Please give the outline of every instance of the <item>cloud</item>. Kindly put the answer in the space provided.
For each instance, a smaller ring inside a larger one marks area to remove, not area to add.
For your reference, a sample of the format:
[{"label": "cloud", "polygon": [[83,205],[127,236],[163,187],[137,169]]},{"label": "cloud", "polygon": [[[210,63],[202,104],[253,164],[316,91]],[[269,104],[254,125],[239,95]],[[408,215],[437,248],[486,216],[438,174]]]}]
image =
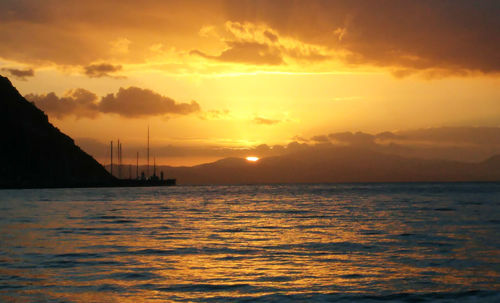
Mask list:
[{"label": "cloud", "polygon": [[33,77],[34,75],[34,70],[32,69],[25,69],[7,68],[3,68],[0,70],[7,72],[12,76],[20,80],[26,81],[27,79],[27,77]]},{"label": "cloud", "polygon": [[200,105],[195,101],[188,103],[179,103],[168,97],[163,96],[151,90],[134,87],[120,88],[118,92],[114,94],[109,94],[99,99],[97,95],[85,89],[74,89],[66,92],[63,96],[59,97],[53,92],[46,94],[29,94],[25,96],[29,101],[33,102],[48,114],[58,119],[62,119],[69,116],[73,116],[77,118],[95,118],[100,114],[105,113],[116,114],[128,118],[137,118],[149,116],[160,116],[187,115],[201,111]]},{"label": "cloud", "polygon": [[[335,145],[347,145],[362,149],[367,149],[390,154],[395,154],[404,157],[409,157],[431,159],[442,159],[471,162],[482,161],[496,154],[500,154],[500,127],[475,127],[466,126],[462,127],[439,127],[422,129],[404,130],[391,132],[387,131],[376,134],[372,134],[361,132],[340,132],[329,134],[327,139],[325,135],[313,136],[309,141],[309,147],[317,146],[316,147]],[[294,140],[301,142],[308,142],[305,140]]]},{"label": "cloud", "polygon": [[369,145],[374,144],[375,137],[373,135],[361,132],[351,133],[353,132],[340,132],[336,133],[332,133],[328,135],[328,138],[337,142],[342,143],[354,145]]},{"label": "cloud", "polygon": [[[500,19],[498,15],[500,4],[497,0],[383,1],[290,0],[149,1],[145,4],[128,1],[126,6],[119,0],[102,1],[92,0],[43,1],[33,0],[13,1],[0,1],[0,55],[3,59],[23,63],[86,66],[100,60],[121,63],[148,62],[149,46],[159,43],[174,46],[183,52],[197,48],[192,54],[205,54],[210,60],[244,62],[251,64],[278,64],[280,56],[285,63],[294,58],[292,49],[297,49],[299,60],[340,60],[350,66],[369,65],[385,67],[399,77],[420,73],[433,77],[479,73],[497,75],[500,71]],[[228,19],[232,22],[218,35],[214,35],[211,26],[219,26]],[[226,40],[225,49],[214,52],[214,46]],[[331,52],[343,52],[341,57],[328,57]],[[306,45],[320,51],[311,51],[307,57]]]},{"label": "cloud", "polygon": [[500,127],[441,127],[439,128],[433,128],[399,131],[394,133],[395,139],[398,140],[421,142],[427,142],[437,144],[447,144],[451,143],[458,144],[487,145],[500,145]]},{"label": "cloud", "polygon": [[61,3],[54,0],[39,1],[35,0],[16,1],[6,0],[0,2],[0,57],[9,61],[26,62],[38,65],[53,65],[78,67],[85,66],[97,61],[113,61],[121,64],[146,62],[149,58],[149,46],[159,42],[170,45],[182,44],[179,40],[194,34],[204,24],[210,24],[214,17],[213,13],[205,14],[214,8],[214,3],[195,1],[177,1],[173,0],[153,1],[140,5],[129,0],[125,6],[120,0],[101,1],[97,0],[80,1],[68,0]]},{"label": "cloud", "polygon": [[319,143],[330,142],[329,138],[327,137],[329,136],[323,135],[319,135],[311,137],[311,141],[317,142]]},{"label": "cloud", "polygon": [[225,25],[224,32],[227,38],[220,38],[222,42],[226,45],[226,49],[217,55],[209,55],[202,51],[198,50],[192,50],[189,54],[200,56],[204,58],[218,61],[242,63],[257,65],[281,65],[286,63],[285,57],[289,61],[293,60],[320,61],[326,60],[329,56],[322,53],[321,49],[314,45],[309,45],[290,37],[280,37],[276,31],[264,25],[258,25],[251,23],[246,23],[232,22],[228,21]]},{"label": "cloud", "polygon": [[227,119],[229,116],[230,118],[230,111],[228,110],[209,110],[207,111],[203,111],[199,113],[199,118],[203,120],[220,120]]},{"label": "cloud", "polygon": [[395,140],[400,138],[401,137],[389,131],[385,131],[385,132],[378,133],[375,137],[380,140]]},{"label": "cloud", "polygon": [[[309,141],[318,142],[326,142],[331,141],[338,144],[360,145],[385,144],[391,143],[420,145],[424,144],[431,145],[484,145],[500,145],[500,127],[474,127],[467,126],[463,127],[440,127],[394,131],[395,132],[388,131],[372,134],[361,132],[342,132],[332,133],[327,136],[323,135],[312,136]],[[302,139],[302,141],[307,142],[307,140]],[[300,138],[296,136],[293,139]]]},{"label": "cloud", "polygon": [[[494,0],[478,1],[469,0],[415,1],[409,0],[376,2],[368,1],[328,1],[324,0],[296,1],[276,0],[278,1],[248,1],[226,2],[227,14],[234,20],[243,20],[254,23],[264,23],[276,30],[282,35],[291,36],[306,43],[321,45],[333,50],[346,51],[348,55],[341,59],[349,64],[356,65],[366,64],[393,68],[398,77],[420,72],[437,76],[449,73],[478,72],[493,74],[500,72],[500,19],[498,15],[500,3]],[[440,71],[437,75],[433,70]]]},{"label": "cloud", "polygon": [[278,39],[278,35],[275,34],[268,30],[265,30],[264,33],[263,33],[265,37],[269,39],[270,42],[274,43],[278,42],[279,38]]},{"label": "cloud", "polygon": [[116,54],[127,54],[129,51],[129,47],[131,43],[132,42],[128,39],[124,38],[119,38],[110,42],[109,43],[111,47],[111,52],[112,52]]},{"label": "cloud", "polygon": [[213,56],[205,54],[204,52],[197,50],[192,51],[189,53],[209,59],[228,62],[235,62],[261,65],[279,65],[283,63],[283,59],[281,53],[271,48],[269,45],[257,42],[235,41],[226,41],[228,48],[218,55]]},{"label": "cloud", "polygon": [[272,125],[277,124],[281,122],[281,120],[271,119],[269,119],[261,117],[255,117],[253,121],[258,124],[265,125]]},{"label": "cloud", "polygon": [[35,103],[38,107],[51,116],[61,120],[67,116],[73,116],[77,118],[95,118],[99,113],[97,102],[98,98],[96,94],[84,89],[78,88],[79,89],[68,90],[63,96],[59,97],[53,92],[46,94],[29,94],[25,96],[26,99]]},{"label": "cloud", "polygon": [[291,138],[292,143],[293,141],[301,143],[306,143],[310,141],[309,139],[303,137],[303,136],[296,135]]},{"label": "cloud", "polygon": [[120,65],[114,65],[106,63],[102,63],[100,64],[92,64],[84,67],[84,73],[88,76],[92,78],[109,77],[117,77],[112,75],[111,74],[118,72],[122,70],[122,66]]},{"label": "cloud", "polygon": [[134,118],[147,116],[170,115],[186,115],[198,112],[202,109],[196,101],[192,101],[189,103],[178,103],[169,97],[165,97],[149,89],[143,89],[136,87],[129,87],[128,89],[120,88],[116,94],[109,94],[102,98],[98,108],[105,113],[115,113],[125,117]]}]

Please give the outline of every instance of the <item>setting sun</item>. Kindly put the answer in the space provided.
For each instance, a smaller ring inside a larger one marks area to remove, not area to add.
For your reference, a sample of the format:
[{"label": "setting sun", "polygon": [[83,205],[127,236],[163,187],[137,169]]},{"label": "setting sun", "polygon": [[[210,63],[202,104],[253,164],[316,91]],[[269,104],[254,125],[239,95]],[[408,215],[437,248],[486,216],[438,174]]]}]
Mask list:
[{"label": "setting sun", "polygon": [[254,156],[253,156],[246,157],[246,160],[252,162],[256,162],[260,159],[259,158]]}]

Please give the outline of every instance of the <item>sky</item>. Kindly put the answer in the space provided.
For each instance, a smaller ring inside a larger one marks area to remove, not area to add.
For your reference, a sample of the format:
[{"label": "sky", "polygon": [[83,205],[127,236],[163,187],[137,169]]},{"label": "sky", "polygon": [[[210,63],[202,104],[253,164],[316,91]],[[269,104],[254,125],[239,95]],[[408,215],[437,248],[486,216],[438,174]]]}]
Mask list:
[{"label": "sky", "polygon": [[[413,140],[431,128],[440,133],[470,135],[459,144],[481,135],[498,138],[500,129],[500,1],[355,1],[257,1],[101,1],[3,0],[0,6],[0,74],[9,77],[20,93],[47,113],[51,122],[104,164],[108,161],[108,145],[119,138],[123,145],[125,161],[135,161],[136,151],[144,157],[148,124],[150,128],[152,156],[158,157],[158,164],[192,165],[230,156],[263,156],[281,152],[297,144],[318,144],[326,140],[338,142],[346,133],[375,135],[384,132],[413,134]],[[492,151],[490,139],[480,143]],[[424,138],[426,142],[439,143],[433,136]],[[468,160],[478,160],[483,151]]]}]

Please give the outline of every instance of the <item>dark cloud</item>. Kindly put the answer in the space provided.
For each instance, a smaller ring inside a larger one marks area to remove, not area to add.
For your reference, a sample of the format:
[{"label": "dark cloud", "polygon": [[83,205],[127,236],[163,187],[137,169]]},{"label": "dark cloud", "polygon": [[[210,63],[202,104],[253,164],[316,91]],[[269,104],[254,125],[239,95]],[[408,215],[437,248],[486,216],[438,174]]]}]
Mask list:
[{"label": "dark cloud", "polygon": [[389,131],[384,131],[386,132],[382,132],[375,135],[376,138],[382,140],[394,140],[399,138],[399,136]]},{"label": "dark cloud", "polygon": [[25,69],[7,68],[3,68],[0,70],[7,72],[12,76],[20,80],[24,80],[23,81],[27,80],[27,77],[33,77],[34,75],[34,70],[32,69]]},{"label": "dark cloud", "polygon": [[323,135],[319,135],[311,137],[311,141],[317,142],[319,143],[330,142],[329,138],[327,137],[329,136]]},{"label": "dark cloud", "polygon": [[258,124],[267,125],[272,125],[277,124],[281,122],[280,120],[270,119],[265,118],[261,117],[255,117],[253,121]]},{"label": "dark cloud", "polygon": [[429,72],[435,76],[451,73],[461,73],[469,71],[476,71],[486,73],[500,73],[500,19],[498,15],[500,8],[500,2],[493,0],[477,1],[469,0],[419,1],[406,0],[372,1],[345,1],[323,0],[310,1],[300,0],[292,1],[282,0],[272,1],[256,0],[226,1],[227,14],[234,20],[242,22],[265,23],[283,35],[296,37],[302,41],[326,46],[334,50],[345,50],[349,53],[343,59],[352,64],[369,64],[393,67],[397,76],[404,76],[417,72]]},{"label": "dark cloud", "polygon": [[120,65],[114,65],[106,63],[102,63],[100,64],[92,64],[84,67],[84,73],[88,76],[92,78],[109,77],[118,77],[114,75],[111,75],[122,70],[122,66]]},{"label": "dark cloud", "polygon": [[304,150],[310,148],[311,146],[305,143],[301,143],[294,141],[286,145],[286,151],[289,152],[295,152]]},{"label": "dark cloud", "polygon": [[324,140],[326,136],[315,136],[311,138],[310,142],[315,143],[308,145],[317,147],[335,145],[345,145],[408,157],[431,159],[442,159],[471,162],[482,161],[496,154],[500,154],[500,127],[439,127],[437,128],[431,128],[399,131],[393,132],[388,131],[375,134],[371,134],[360,132],[339,132],[328,135],[329,142]]},{"label": "dark cloud", "polygon": [[95,118],[99,113],[97,102],[98,98],[97,95],[87,90],[79,88],[68,91],[63,96],[59,97],[53,92],[46,94],[29,94],[25,96],[26,99],[36,104],[41,109],[49,115],[58,119],[62,119],[68,116],[73,116],[77,118]]},{"label": "dark cloud", "polygon": [[351,132],[340,132],[338,133],[333,133],[328,135],[328,138],[334,141],[341,143],[349,144],[354,145],[361,145],[374,144],[375,136],[366,133],[360,132],[353,133]]},{"label": "dark cloud", "polygon": [[[339,58],[350,64],[368,64],[387,67],[399,78],[415,73],[423,73],[434,78],[448,74],[465,75],[472,72],[495,74],[500,72],[500,2],[496,0],[445,0],[439,1],[389,0],[383,1],[291,0],[147,1],[143,3],[113,0],[107,1],[88,0],[84,2],[73,0],[62,1],[6,0],[0,1],[0,57],[20,62],[51,63],[66,65],[86,65],[99,60],[121,59],[125,61],[144,62],[147,52],[142,51],[161,40],[173,45],[177,44],[179,49],[191,49],[197,44],[180,41],[178,37],[195,36],[203,25],[219,25],[226,21],[239,22],[233,29],[243,31],[247,30],[240,24],[265,24],[270,30],[264,31],[262,41],[245,41],[232,38],[225,51],[214,55],[199,50],[192,52],[214,60],[277,65],[286,60],[284,53],[268,46],[280,43],[283,37],[290,37],[298,41],[320,46],[346,54]],[[110,43],[101,43],[123,37],[126,32],[126,38],[134,43],[129,54],[116,58],[117,54],[110,52]],[[176,31],[170,30],[174,24]]]},{"label": "dark cloud", "polygon": [[60,98],[53,92],[46,94],[29,94],[25,96],[29,101],[33,102],[48,114],[59,119],[69,116],[74,116],[77,118],[94,118],[103,113],[110,113],[129,118],[136,118],[148,116],[185,115],[200,112],[200,107],[198,103],[194,101],[187,103],[179,103],[168,97],[163,96],[151,90],[134,87],[120,88],[116,94],[109,94],[100,99],[93,93],[84,89],[76,89],[68,91]]},{"label": "dark cloud", "polygon": [[108,94],[107,96],[103,97],[99,105],[99,109],[105,113],[115,113],[127,117],[134,117],[151,116],[172,114],[179,115],[186,115],[198,112],[202,109],[196,101],[192,101],[189,103],[178,103],[169,97],[165,97],[149,89],[143,89],[136,87],[129,87],[128,89],[120,88],[116,94]]},{"label": "dark cloud", "polygon": [[268,30],[264,31],[263,35],[271,41],[269,42],[273,42],[273,43],[277,42],[279,38],[278,37],[277,35],[273,33]]},{"label": "dark cloud", "polygon": [[282,48],[283,54],[284,53],[290,57],[299,61],[307,61],[311,62],[318,61],[322,61],[326,60],[330,58],[331,57],[323,54],[322,54],[318,51],[313,49],[309,49],[305,51],[303,49],[297,48],[293,48],[287,49],[282,47],[281,50]]},{"label": "dark cloud", "polygon": [[[130,0],[111,0],[107,1],[93,0],[82,1],[74,0],[59,1],[55,0],[1,0],[0,6],[0,58],[35,64],[49,64],[85,66],[97,61],[117,60],[124,63],[144,63],[148,58],[148,50],[151,45],[161,42],[173,45],[178,42],[177,38],[196,34],[202,25],[212,23],[215,8],[218,13],[217,3],[204,1],[148,0],[140,4]],[[113,42],[124,37],[132,42],[129,52],[117,53],[113,51]]]},{"label": "dark cloud", "polygon": [[310,140],[301,136],[297,135],[296,135],[291,138],[292,143],[293,141],[298,142],[303,142],[301,143],[307,142],[311,141]]},{"label": "dark cloud", "polygon": [[198,55],[204,58],[227,62],[236,62],[260,65],[279,65],[283,63],[283,58],[280,52],[266,44],[256,42],[238,41],[226,41],[228,48],[218,55],[208,55],[201,51],[197,50],[191,51],[191,54]]},{"label": "dark cloud", "polygon": [[399,131],[394,134],[396,136],[395,140],[413,141],[426,142],[444,144],[454,143],[459,144],[491,145],[500,145],[500,127],[441,127],[439,128],[430,128],[413,130]]},{"label": "dark cloud", "polygon": [[260,26],[253,24],[242,24],[238,22],[226,22],[226,28],[227,34],[232,38],[223,40],[227,47],[224,51],[217,55],[209,55],[202,51],[198,50],[191,51],[190,54],[200,56],[209,59],[226,62],[234,62],[258,65],[279,65],[287,63],[285,59],[291,59],[299,61],[321,61],[329,58],[329,56],[322,54],[317,46],[309,45],[305,45],[299,41],[295,41],[294,45],[280,43],[279,34],[268,29],[264,26]]},{"label": "dark cloud", "polygon": [[437,127],[431,128],[408,130],[392,132],[388,131],[382,132],[374,135],[362,132],[341,132],[329,134],[327,138],[321,135],[312,137],[310,141],[317,142],[327,142],[326,138],[336,143],[349,144],[372,144],[377,143],[382,144],[393,143],[397,143],[406,145],[410,144],[417,145],[421,144],[440,145],[500,145],[500,127]]}]

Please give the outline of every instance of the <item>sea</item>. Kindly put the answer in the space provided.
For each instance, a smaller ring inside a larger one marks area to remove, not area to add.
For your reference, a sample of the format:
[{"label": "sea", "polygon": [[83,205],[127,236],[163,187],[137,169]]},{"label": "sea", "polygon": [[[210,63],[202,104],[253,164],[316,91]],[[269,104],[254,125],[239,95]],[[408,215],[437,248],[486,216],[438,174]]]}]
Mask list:
[{"label": "sea", "polygon": [[0,302],[347,302],[500,302],[500,183],[378,183],[374,184],[319,184],[116,188],[0,190]]}]

